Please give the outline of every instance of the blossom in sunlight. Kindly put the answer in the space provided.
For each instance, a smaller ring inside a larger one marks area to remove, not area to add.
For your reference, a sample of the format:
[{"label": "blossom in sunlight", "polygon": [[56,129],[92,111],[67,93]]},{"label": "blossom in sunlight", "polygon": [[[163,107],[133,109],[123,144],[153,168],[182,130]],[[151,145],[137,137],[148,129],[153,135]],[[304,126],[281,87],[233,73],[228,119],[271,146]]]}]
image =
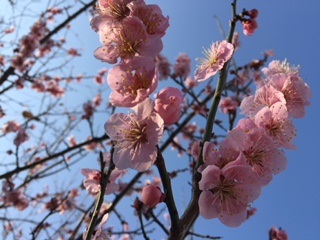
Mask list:
[{"label": "blossom in sunlight", "polygon": [[150,36],[147,32],[146,27],[140,19],[133,16],[125,18],[121,23],[114,22],[109,19],[105,19],[97,25],[100,36],[100,40],[104,45],[100,47],[94,52],[94,56],[98,59],[104,62],[107,62],[111,64],[117,63],[119,57],[123,60],[132,58],[135,56],[147,56],[153,58],[159,54],[163,47],[162,41],[160,37],[156,36]]},{"label": "blossom in sunlight", "polygon": [[268,83],[283,93],[286,104],[287,109],[290,117],[301,118],[305,116],[305,106],[310,106],[311,91],[309,87],[300,77],[296,76],[291,76],[287,74],[277,74],[268,78]]},{"label": "blossom in sunlight", "polygon": [[155,65],[152,59],[147,57],[136,57],[128,61],[123,62],[110,69],[107,80],[110,87],[113,91],[110,95],[110,100],[111,104],[115,106],[126,107],[132,107],[141,102],[145,99],[156,89],[158,82],[158,76],[155,72]]},{"label": "blossom in sunlight", "polygon": [[164,122],[160,115],[153,111],[154,105],[151,99],[147,98],[144,101],[132,108],[134,112],[127,115],[123,113],[113,114],[105,124],[105,129],[107,134],[114,143],[114,148],[113,160],[116,166],[120,169],[133,168],[139,171],[145,171],[149,169],[155,161],[157,157],[157,148],[156,146],[159,142],[163,134],[163,128]]},{"label": "blossom in sunlight", "polygon": [[162,11],[158,5],[154,4],[145,4],[145,2],[140,2],[142,3],[133,5],[131,14],[130,15],[138,17],[144,24],[146,27],[147,33],[150,35],[154,35],[158,37],[163,37],[165,34],[166,30],[169,26],[169,18],[163,16]]},{"label": "blossom in sunlight", "polygon": [[[287,163],[286,157],[283,151],[279,149],[277,144],[269,137],[266,134],[263,129],[256,126],[252,121],[248,119],[245,122],[243,118],[237,128],[232,129],[228,134],[227,139],[232,142],[236,142],[240,147],[238,149],[245,157],[244,159],[246,164],[252,167],[252,170],[256,173],[259,180],[263,186],[267,185],[273,179],[273,174],[277,174],[285,170]],[[245,131],[249,128],[252,133]]]},{"label": "blossom in sunlight", "polygon": [[223,68],[224,64],[230,60],[233,54],[234,48],[232,44],[227,42],[225,39],[224,41],[213,43],[209,49],[204,49],[204,52],[205,58],[197,59],[198,60],[200,65],[198,67],[195,73],[195,79],[198,81],[203,81],[213,76],[220,70]]},{"label": "blossom in sunlight", "polygon": [[296,130],[291,120],[288,115],[287,107],[282,103],[278,102],[269,107],[264,107],[255,115],[254,120],[255,124],[259,127],[263,128],[269,137],[270,137],[281,147],[289,149],[296,149],[296,146],[292,142],[296,135]]},{"label": "blossom in sunlight", "polygon": [[128,4],[135,1],[131,0],[99,0],[98,3],[98,11],[99,9],[101,15],[107,16],[112,19],[119,21],[121,21],[126,17],[129,15],[130,11],[129,7],[128,9]]},{"label": "blossom in sunlight", "polygon": [[258,198],[261,192],[261,186],[256,177],[256,174],[252,171],[250,167],[246,166],[229,163],[224,168],[220,169],[214,165],[207,166],[202,172],[202,178],[199,183],[199,187],[202,191],[199,200],[199,209],[202,216],[207,219],[217,218],[224,224],[230,227],[236,227],[242,224],[247,218],[247,208],[250,203]]},{"label": "blossom in sunlight", "polygon": [[181,113],[180,107],[184,100],[181,91],[176,88],[168,87],[166,88],[161,90],[157,96],[155,102],[155,109],[160,116],[161,116],[167,126],[175,123],[179,120]]},{"label": "blossom in sunlight", "polygon": [[293,66],[289,64],[286,60],[282,61],[278,60],[274,60],[269,63],[268,67],[262,68],[262,71],[266,77],[270,77],[277,74],[282,73],[289,75],[296,75],[298,74],[299,66]]}]

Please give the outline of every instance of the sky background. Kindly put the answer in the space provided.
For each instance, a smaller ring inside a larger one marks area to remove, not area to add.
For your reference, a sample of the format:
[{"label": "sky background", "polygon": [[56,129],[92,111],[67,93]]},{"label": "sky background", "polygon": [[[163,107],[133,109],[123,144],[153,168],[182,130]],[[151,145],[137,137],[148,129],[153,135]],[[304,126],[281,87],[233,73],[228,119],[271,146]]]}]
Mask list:
[{"label": "sky background", "polygon": [[[320,180],[318,176],[320,171],[319,142],[320,129],[319,120],[320,85],[319,80],[320,27],[318,23],[318,12],[320,8],[320,2],[316,0],[280,0],[259,1],[247,0],[239,0],[238,10],[257,8],[259,12],[258,22],[259,28],[252,37],[247,37],[242,34],[241,25],[237,29],[240,33],[241,48],[235,55],[236,62],[240,65],[261,57],[263,52],[267,50],[274,50],[275,56],[271,59],[280,60],[287,59],[289,63],[301,66],[301,75],[310,87],[312,91],[311,107],[308,107],[306,117],[302,119],[294,120],[297,131],[297,136],[294,142],[299,148],[295,151],[286,151],[288,162],[287,169],[279,175],[275,176],[272,182],[264,189],[259,199],[251,204],[259,210],[254,216],[238,228],[227,228],[217,220],[205,220],[200,216],[195,226],[197,233],[221,236],[226,240],[259,240],[268,239],[268,230],[273,226],[282,227],[287,231],[290,240],[315,240],[320,239]],[[223,39],[214,17],[219,18],[224,28],[228,33],[228,22],[231,15],[230,1],[226,0],[156,0],[150,1],[146,0],[147,3],[155,3],[159,5],[165,15],[170,16],[170,26],[164,38],[164,48],[162,53],[173,63],[179,53],[187,53],[193,61],[193,73],[196,65],[195,58],[202,57],[202,47],[208,48],[212,42]],[[88,21],[90,16],[84,15],[72,24],[72,32],[75,43],[83,48],[82,57],[76,60],[77,68],[73,71],[86,72],[96,72],[103,67],[109,67],[95,59],[92,53],[100,45],[98,35],[91,30]],[[185,179],[173,180],[176,196],[179,202],[178,206],[180,214],[188,201],[189,190]],[[81,98],[92,97],[91,91],[81,93]],[[180,163],[175,154],[170,161],[176,161],[177,167]],[[100,122],[101,129],[105,122]]]}]

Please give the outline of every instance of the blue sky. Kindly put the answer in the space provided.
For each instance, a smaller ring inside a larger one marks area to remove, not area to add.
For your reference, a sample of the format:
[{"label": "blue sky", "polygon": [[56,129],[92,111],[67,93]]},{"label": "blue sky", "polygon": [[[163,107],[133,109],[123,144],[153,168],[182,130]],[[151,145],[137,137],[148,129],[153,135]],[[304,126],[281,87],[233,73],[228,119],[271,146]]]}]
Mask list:
[{"label": "blue sky", "polygon": [[[280,0],[259,1],[247,0],[238,0],[239,4],[238,10],[256,8],[260,11],[258,19],[259,28],[252,37],[247,37],[242,34],[241,27],[237,29],[240,33],[241,48],[235,56],[237,63],[242,64],[261,57],[264,51],[272,49],[275,53],[274,59],[281,60],[287,59],[292,65],[301,65],[301,75],[311,88],[313,95],[311,100],[312,106],[307,108],[307,114],[305,118],[294,121],[298,134],[295,140],[298,150],[294,151],[286,151],[288,162],[286,171],[274,177],[273,181],[268,186],[264,188],[261,197],[252,205],[258,208],[258,212],[248,221],[238,228],[228,228],[224,226],[217,220],[205,220],[200,217],[195,227],[198,233],[223,236],[225,240],[258,240],[267,239],[267,233],[270,227],[274,226],[283,227],[288,233],[290,240],[313,240],[320,239],[320,190],[318,177],[320,166],[318,150],[319,144],[318,138],[320,133],[319,117],[320,87],[318,69],[320,46],[320,29],[317,18],[320,5],[318,0]],[[213,42],[223,39],[213,16],[219,17],[224,28],[228,31],[228,21],[231,14],[230,1],[224,0],[183,0],[165,1],[153,0],[146,3],[156,3],[162,8],[164,15],[170,15],[170,26],[164,39],[164,45],[163,54],[173,62],[179,53],[186,52],[193,61],[193,72],[196,64],[194,59],[202,56],[202,47],[206,48]],[[97,34],[91,30],[88,21],[88,16],[83,16],[73,24],[74,41],[84,49],[82,58],[76,59],[77,67],[74,71],[93,73],[106,66],[94,58],[92,53],[100,45]],[[187,203],[188,187],[185,179],[173,180],[180,212]],[[90,99],[94,95],[90,91],[82,93],[81,97]],[[104,122],[99,123],[101,130]],[[174,162],[178,160],[172,156]]]}]

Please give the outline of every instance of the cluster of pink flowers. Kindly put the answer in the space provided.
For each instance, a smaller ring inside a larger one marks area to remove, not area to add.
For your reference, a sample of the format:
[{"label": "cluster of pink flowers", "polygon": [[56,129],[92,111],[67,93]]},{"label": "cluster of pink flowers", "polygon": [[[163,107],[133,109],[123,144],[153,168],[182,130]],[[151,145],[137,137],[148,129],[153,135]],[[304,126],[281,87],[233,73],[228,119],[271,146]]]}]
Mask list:
[{"label": "cluster of pink flowers", "polygon": [[[91,21],[91,26],[100,35],[100,40],[103,45],[94,52],[95,57],[111,64],[117,64],[108,71],[107,81],[112,91],[109,99],[112,106],[132,108],[133,112],[129,114],[119,113],[111,116],[105,125],[105,131],[113,142],[115,149],[113,159],[116,167],[120,169],[133,168],[139,171],[147,171],[157,159],[157,146],[163,134],[164,126],[173,124],[180,119],[180,106],[183,101],[182,93],[178,89],[172,88],[163,89],[157,96],[155,102],[149,98],[157,87],[159,78],[158,73],[160,53],[163,47],[161,38],[165,35],[166,30],[169,26],[168,17],[164,17],[159,7],[153,4],[147,4],[142,0],[135,1],[131,0],[99,0],[96,15]],[[163,66],[166,71],[161,77],[170,75],[170,66]]]},{"label": "cluster of pink flowers", "polygon": [[99,35],[103,45],[96,50],[94,54],[96,58],[108,63],[115,64],[120,58],[120,63],[112,68],[108,74],[107,80],[110,87],[113,90],[110,96],[110,101],[112,105],[120,107],[133,107],[148,97],[156,89],[158,82],[158,75],[155,69],[155,57],[159,54],[163,47],[161,38],[164,36],[165,32],[169,25],[168,18],[164,17],[160,9],[157,5],[147,4],[142,0],[137,1],[129,0],[119,0],[115,1],[101,0],[98,3],[98,9],[96,15],[91,21],[91,26]]},{"label": "cluster of pink flowers", "polygon": [[1,198],[0,201],[2,202],[7,206],[12,206],[21,211],[28,207],[29,205],[29,200],[25,195],[23,192],[23,189],[14,189],[14,183],[9,180],[3,183]]},{"label": "cluster of pink flowers", "polygon": [[249,204],[259,197],[262,187],[270,183],[274,175],[285,170],[287,162],[286,157],[281,148],[294,149],[293,139],[297,135],[291,118],[302,118],[305,114],[305,107],[310,104],[311,93],[309,87],[301,78],[296,67],[291,66],[286,62],[274,61],[269,64],[269,67],[262,70],[266,77],[259,84],[256,93],[243,99],[240,107],[247,118],[241,119],[236,127],[228,132],[227,138],[218,145],[205,141],[203,151],[204,164],[200,169],[202,176],[199,186],[202,191],[199,201],[200,213],[205,218],[217,218],[226,225],[233,227],[238,226],[247,219]]},{"label": "cluster of pink flowers", "polygon": [[41,20],[40,20],[33,25],[29,34],[23,37],[20,41],[20,45],[17,56],[15,56],[12,60],[11,65],[20,72],[23,72],[27,70],[33,64],[30,60],[30,58],[34,52],[40,45],[40,41],[49,31],[47,27],[45,22]]}]

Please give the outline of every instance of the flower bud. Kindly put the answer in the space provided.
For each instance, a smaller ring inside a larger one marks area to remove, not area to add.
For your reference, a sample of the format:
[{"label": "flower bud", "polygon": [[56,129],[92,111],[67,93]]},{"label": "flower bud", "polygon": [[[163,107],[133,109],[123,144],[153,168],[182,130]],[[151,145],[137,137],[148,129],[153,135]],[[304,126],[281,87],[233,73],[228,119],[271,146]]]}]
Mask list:
[{"label": "flower bud", "polygon": [[163,202],[165,196],[161,191],[159,187],[152,185],[147,185],[143,187],[141,195],[141,201],[146,205],[149,207],[155,207],[158,203]]},{"label": "flower bud", "polygon": [[180,90],[176,88],[168,87],[159,92],[155,101],[155,109],[164,121],[165,125],[169,125],[173,124],[179,120],[181,113],[180,106],[183,102],[183,96]]},{"label": "flower bud", "polygon": [[247,19],[249,20],[244,20],[242,21],[243,27],[243,32],[246,36],[250,36],[254,34],[255,31],[258,27],[257,21],[254,19]]}]

